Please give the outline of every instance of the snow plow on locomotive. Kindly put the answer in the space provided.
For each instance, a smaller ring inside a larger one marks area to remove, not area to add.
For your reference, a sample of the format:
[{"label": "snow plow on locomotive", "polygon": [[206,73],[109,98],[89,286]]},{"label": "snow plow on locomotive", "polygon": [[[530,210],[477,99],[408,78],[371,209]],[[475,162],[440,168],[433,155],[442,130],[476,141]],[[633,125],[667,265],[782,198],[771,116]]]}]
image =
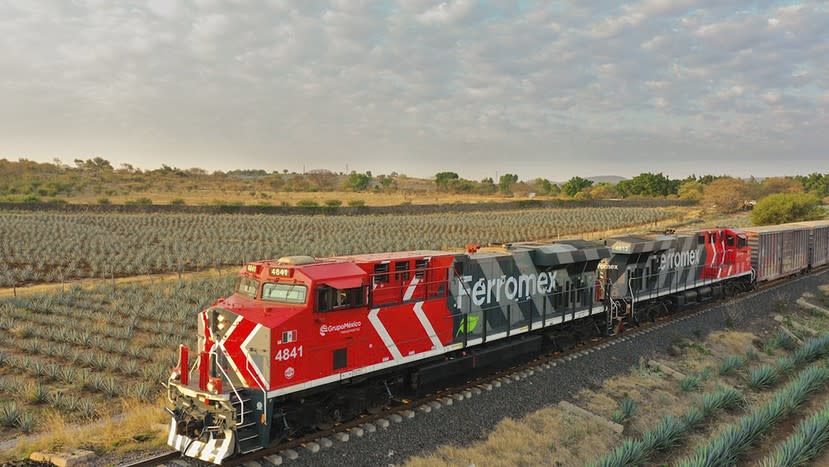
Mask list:
[{"label": "snow plow on locomotive", "polygon": [[755,279],[752,251],[744,232],[732,229],[710,229],[687,234],[613,238],[604,243],[574,240],[551,243],[525,242],[453,253],[440,251],[413,251],[324,258],[298,256],[248,263],[240,272],[235,293],[198,314],[199,338],[192,360],[187,347],[180,346],[180,362],[167,383],[168,410],[172,416],[168,444],[187,456],[218,464],[232,456],[255,451],[305,431],[330,427],[363,411],[379,410],[392,398],[428,391],[462,375],[468,375],[562,346],[575,335],[614,333],[622,327],[696,301],[725,296],[752,286]]}]

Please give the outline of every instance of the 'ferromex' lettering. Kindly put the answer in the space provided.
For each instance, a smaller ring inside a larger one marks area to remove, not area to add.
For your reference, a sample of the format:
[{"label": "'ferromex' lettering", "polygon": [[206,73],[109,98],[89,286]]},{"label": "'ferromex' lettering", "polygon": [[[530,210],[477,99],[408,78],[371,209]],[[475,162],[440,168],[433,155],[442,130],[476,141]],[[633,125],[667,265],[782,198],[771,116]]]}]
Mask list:
[{"label": "'ferromex' lettering", "polygon": [[677,269],[692,266],[697,264],[699,260],[699,256],[698,251],[694,250],[687,251],[675,252],[673,251],[661,254],[659,258],[659,270],[661,271],[667,269]]},{"label": "'ferromex' lettering", "polygon": [[461,308],[464,296],[470,296],[473,304],[479,306],[501,301],[502,296],[507,300],[516,300],[525,299],[538,294],[548,294],[556,290],[556,271],[552,272],[542,272],[538,274],[522,274],[516,277],[507,277],[503,275],[491,279],[481,278],[472,285],[472,276],[467,275],[458,278],[458,287],[457,308]]}]

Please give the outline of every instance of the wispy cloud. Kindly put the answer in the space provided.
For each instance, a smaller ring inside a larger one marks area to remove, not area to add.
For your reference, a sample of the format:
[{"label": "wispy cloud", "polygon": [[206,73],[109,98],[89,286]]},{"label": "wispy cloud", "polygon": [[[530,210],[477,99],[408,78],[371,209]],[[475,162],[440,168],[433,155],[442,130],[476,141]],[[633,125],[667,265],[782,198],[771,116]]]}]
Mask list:
[{"label": "wispy cloud", "polygon": [[0,3],[0,157],[71,158],[93,154],[149,167],[166,164],[212,168],[259,167],[268,169],[321,167],[430,174],[447,168],[474,178],[512,170],[525,178],[541,175],[558,180],[574,174],[611,173],[634,175],[647,169],[681,175],[692,172],[770,175],[782,172],[829,171],[824,161],[829,123],[829,10],[824,2],[685,0],[518,2],[494,0],[400,0],[396,2],[351,1],[217,0],[121,2],[44,0],[37,2],[7,0]]}]

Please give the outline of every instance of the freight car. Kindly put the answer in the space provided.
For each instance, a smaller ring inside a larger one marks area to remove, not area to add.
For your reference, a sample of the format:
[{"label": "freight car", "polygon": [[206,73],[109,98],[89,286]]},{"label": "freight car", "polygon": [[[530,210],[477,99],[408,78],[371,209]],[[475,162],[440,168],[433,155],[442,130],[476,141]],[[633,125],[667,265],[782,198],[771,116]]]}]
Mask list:
[{"label": "freight car", "polygon": [[320,258],[297,256],[248,263],[241,269],[234,295],[219,300],[198,315],[197,357],[191,360],[188,347],[180,346],[180,363],[167,381],[168,407],[171,419],[168,443],[187,456],[218,464],[230,456],[256,451],[300,432],[332,426],[363,411],[380,410],[391,398],[406,396],[555,347],[564,347],[591,334],[613,333],[625,323],[636,323],[693,302],[725,296],[751,287],[758,278],[757,267],[769,267],[762,280],[808,269],[808,251],[794,259],[783,254],[801,254],[800,246],[787,243],[787,231],[800,240],[802,225],[763,230],[709,229],[690,233],[614,238],[602,243],[574,240],[551,243],[523,242],[487,248],[470,247],[466,252],[416,251]]},{"label": "freight car", "polygon": [[807,227],[794,224],[785,224],[782,225],[746,228],[745,231],[751,248],[752,262],[756,270],[758,282],[767,281],[795,274],[809,268],[809,231]]},{"label": "freight car", "polygon": [[792,225],[803,226],[809,230],[809,241],[808,245],[809,251],[809,266],[813,268],[829,264],[829,221],[825,220],[819,220],[817,221],[799,222]]}]

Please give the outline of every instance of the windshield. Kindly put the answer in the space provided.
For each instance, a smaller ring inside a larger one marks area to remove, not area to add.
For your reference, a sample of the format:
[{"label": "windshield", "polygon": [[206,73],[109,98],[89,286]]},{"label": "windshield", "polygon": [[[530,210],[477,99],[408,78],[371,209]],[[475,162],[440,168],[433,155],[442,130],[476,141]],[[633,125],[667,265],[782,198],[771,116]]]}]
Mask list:
[{"label": "windshield", "polygon": [[305,285],[296,283],[264,283],[261,299],[265,300],[293,304],[304,304],[306,300],[307,288]]},{"label": "windshield", "polygon": [[245,277],[240,277],[237,283],[236,289],[236,293],[245,296],[249,298],[255,298],[258,287],[258,282],[257,280]]}]

